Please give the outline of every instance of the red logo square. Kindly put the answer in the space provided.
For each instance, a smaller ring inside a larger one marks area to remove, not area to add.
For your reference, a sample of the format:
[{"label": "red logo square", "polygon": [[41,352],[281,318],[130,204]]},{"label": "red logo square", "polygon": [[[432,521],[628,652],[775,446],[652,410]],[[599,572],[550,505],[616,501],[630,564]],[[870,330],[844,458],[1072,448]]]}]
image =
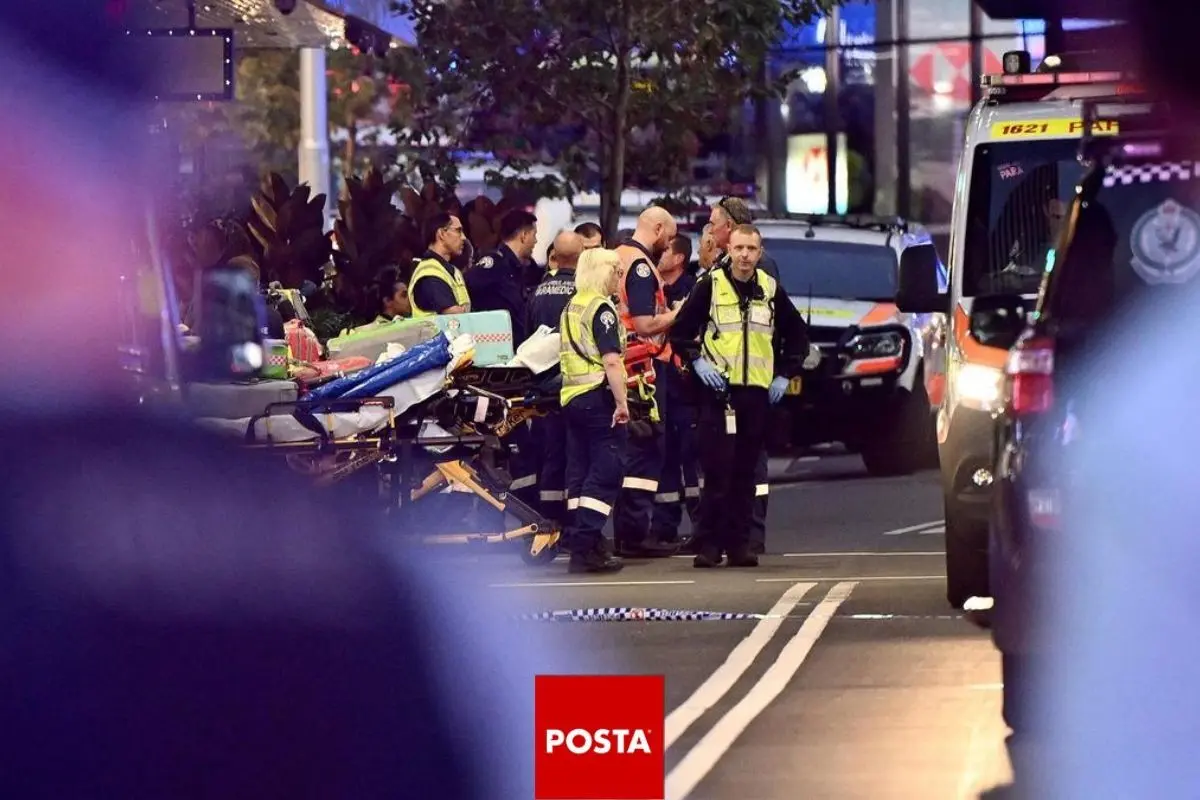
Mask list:
[{"label": "red logo square", "polygon": [[663,748],[665,716],[665,680],[663,676],[600,676],[544,675],[535,677],[535,800],[662,800],[665,796],[665,756]]}]

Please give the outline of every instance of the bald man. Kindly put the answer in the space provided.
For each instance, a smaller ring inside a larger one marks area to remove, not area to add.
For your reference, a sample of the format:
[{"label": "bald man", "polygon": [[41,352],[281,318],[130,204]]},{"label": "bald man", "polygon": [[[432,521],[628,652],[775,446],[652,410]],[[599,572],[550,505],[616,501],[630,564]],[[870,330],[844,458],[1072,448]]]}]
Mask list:
[{"label": "bald man", "polygon": [[[543,279],[530,299],[527,318],[527,328],[532,335],[541,326],[557,331],[562,314],[575,290],[575,270],[578,260],[586,245],[585,238],[576,232],[564,230],[554,238],[551,248],[555,256],[556,271]],[[533,443],[539,455],[538,482],[538,508],[544,516],[564,526],[566,522],[565,471],[566,467],[565,430],[560,413],[556,411],[532,421]]]},{"label": "bald man", "polygon": [[[657,268],[660,259],[677,233],[677,225],[672,215],[662,207],[652,206],[640,213],[634,232],[616,247],[622,272],[619,282],[619,313],[631,345],[648,343],[656,354],[654,364],[664,364],[671,358],[665,335],[675,319],[675,311],[668,307],[663,282]],[[626,557],[667,557],[677,552],[679,545],[656,540],[651,533],[653,510],[664,459],[662,418],[667,412],[665,388],[660,382],[655,388],[654,399],[658,408],[660,421],[628,439],[623,456],[624,478],[614,517],[614,538],[619,555]],[[627,365],[636,367],[627,358]]]}]

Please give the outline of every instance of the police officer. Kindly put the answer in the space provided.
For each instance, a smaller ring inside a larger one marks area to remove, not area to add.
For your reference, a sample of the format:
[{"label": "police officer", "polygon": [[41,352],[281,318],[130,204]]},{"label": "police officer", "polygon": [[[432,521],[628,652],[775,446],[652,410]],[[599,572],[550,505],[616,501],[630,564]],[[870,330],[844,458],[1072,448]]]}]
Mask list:
[{"label": "police officer", "polygon": [[525,328],[526,299],[523,292],[523,279],[537,242],[537,217],[531,213],[523,210],[512,210],[501,219],[499,231],[501,242],[496,249],[480,258],[466,274],[466,286],[472,299],[472,311],[504,310],[510,314],[514,347],[524,341],[527,335]]},{"label": "police officer", "polygon": [[[744,200],[734,197],[725,197],[712,207],[708,229],[717,252],[717,260],[714,266],[731,266],[731,256],[728,251],[731,233],[736,226],[752,223],[752,215],[748,205]],[[768,505],[769,484],[768,479],[768,456],[765,446],[755,467],[755,498],[752,514],[753,550],[760,554],[765,551],[765,534]],[[764,249],[757,266],[778,282],[779,276],[777,264]]]},{"label": "police officer", "polygon": [[[564,528],[567,521],[566,504],[566,437],[563,416],[560,410],[555,410],[533,420],[534,440],[540,448],[541,461],[538,476],[538,499],[541,513]],[[577,233],[565,231],[558,234],[552,245],[558,270],[553,276],[547,276],[536,289],[529,305],[526,329],[532,333],[542,326],[558,331],[563,312],[575,291],[575,272],[577,263],[583,249],[583,240]]]},{"label": "police officer", "polygon": [[467,313],[471,310],[470,296],[462,272],[450,262],[462,255],[466,239],[460,219],[450,214],[442,212],[434,215],[429,221],[426,228],[427,251],[416,264],[410,284],[410,300],[413,318],[420,318],[437,315]]},{"label": "police officer", "polygon": [[705,482],[696,537],[694,567],[715,567],[726,554],[729,566],[754,567],[759,561],[753,547],[750,517],[755,495],[754,468],[766,442],[769,403],[781,401],[791,376],[799,375],[808,352],[807,326],[780,283],[756,266],[762,251],[761,234],[752,224],[734,227],[728,245],[732,263],[716,268],[708,278],[699,282],[681,310],[670,333],[671,344],[707,391],[699,391],[697,441]]},{"label": "police officer", "polygon": [[[700,471],[695,449],[695,428],[696,420],[693,394],[674,358],[658,366],[656,383],[660,391],[655,393],[662,411],[664,431],[664,459],[653,514],[652,535],[657,541],[674,542],[679,540],[678,532],[685,506],[695,529],[700,493]],[[667,302],[672,308],[681,305],[695,287],[696,277],[688,270],[692,249],[689,236],[677,234],[661,257],[658,268]]]},{"label": "police officer", "polygon": [[582,237],[584,249],[590,249],[602,246],[603,242],[603,232],[600,226],[596,222],[587,221],[576,226],[575,232]]},{"label": "police officer", "polygon": [[575,291],[561,317],[560,367],[562,375],[561,403],[566,432],[567,452],[567,492],[570,520],[564,534],[564,546],[570,554],[569,572],[614,572],[624,567],[621,560],[615,556],[603,533],[621,485],[621,455],[630,418],[624,361],[625,337],[611,299],[618,280],[619,258],[614,251],[597,248],[584,252],[577,267]]},{"label": "police officer", "polygon": [[[622,261],[623,278],[619,281],[620,317],[630,346],[649,351],[644,364],[631,365],[627,359],[627,365],[637,369],[657,368],[671,357],[665,334],[675,319],[675,311],[668,308],[661,279],[657,271],[658,260],[677,233],[677,226],[671,214],[661,207],[649,207],[639,216],[635,230],[616,250]],[[651,534],[654,500],[658,490],[663,458],[663,431],[660,407],[659,420],[638,423],[633,429],[624,452],[624,475],[614,523],[615,538],[619,554],[631,557],[664,557],[676,553],[679,546],[657,541]],[[667,389],[655,383],[651,400]]]}]

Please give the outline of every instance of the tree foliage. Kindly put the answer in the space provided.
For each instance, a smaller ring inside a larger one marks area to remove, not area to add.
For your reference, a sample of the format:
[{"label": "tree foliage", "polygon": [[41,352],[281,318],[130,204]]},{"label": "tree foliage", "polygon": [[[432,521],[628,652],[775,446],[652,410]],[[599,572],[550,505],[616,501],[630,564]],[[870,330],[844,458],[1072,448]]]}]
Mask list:
[{"label": "tree foliage", "polygon": [[392,7],[413,18],[418,53],[427,66],[427,78],[413,124],[431,140],[459,147],[464,130],[482,137],[486,148],[519,172],[538,162],[554,164],[567,180],[555,188],[568,195],[599,178],[602,222],[610,234],[620,213],[619,199],[629,173],[635,168],[661,185],[682,185],[699,136],[717,131],[728,121],[728,112],[756,93],[781,91],[782,85],[765,85],[763,63],[786,26],[805,24],[842,0],[614,0],[602,3],[562,0],[397,0]]}]

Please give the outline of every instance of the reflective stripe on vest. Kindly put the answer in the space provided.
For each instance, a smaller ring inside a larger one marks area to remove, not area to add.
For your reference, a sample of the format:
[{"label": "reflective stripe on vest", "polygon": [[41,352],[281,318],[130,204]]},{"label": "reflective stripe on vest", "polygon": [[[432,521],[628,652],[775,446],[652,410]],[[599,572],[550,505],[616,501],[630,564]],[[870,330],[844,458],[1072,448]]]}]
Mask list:
[{"label": "reflective stripe on vest", "polygon": [[[432,258],[422,260],[416,265],[410,284],[414,289],[418,280],[426,277],[435,278],[447,284],[453,293],[455,305],[464,306],[468,313],[470,309],[470,299],[463,275],[457,267],[452,267],[453,273],[449,272],[441,262]],[[409,297],[412,310],[412,318],[419,318],[438,315],[437,311],[421,309],[418,305],[415,293],[410,291]]]},{"label": "reflective stripe on vest", "polygon": [[[642,336],[636,333],[629,309],[626,283],[627,273],[622,276],[618,286],[618,308],[620,319],[629,337],[653,344],[657,354],[655,358],[661,361],[669,361],[671,357],[671,349],[665,332],[654,336]],[[655,295],[655,315],[666,313],[667,305],[664,283],[656,267],[643,257],[631,264],[630,269],[634,269],[639,262],[646,264],[657,282],[657,289]]]},{"label": "reflective stripe on vest", "polygon": [[763,299],[750,300],[747,312],[743,313],[736,289],[724,270],[714,270],[711,277],[712,293],[709,322],[703,338],[703,348],[706,354],[727,377],[731,385],[769,387],[774,377],[774,356],[772,343],[774,316],[770,303],[776,292],[776,281],[761,270],[756,270],[755,278],[763,293]]},{"label": "reflective stripe on vest", "polygon": [[565,406],[573,399],[606,383],[606,373],[601,354],[592,332],[592,324],[595,314],[604,308],[612,308],[608,298],[597,293],[580,291],[574,294],[564,310],[560,320],[561,341],[560,346],[560,368],[562,383],[560,394],[560,405]]}]

